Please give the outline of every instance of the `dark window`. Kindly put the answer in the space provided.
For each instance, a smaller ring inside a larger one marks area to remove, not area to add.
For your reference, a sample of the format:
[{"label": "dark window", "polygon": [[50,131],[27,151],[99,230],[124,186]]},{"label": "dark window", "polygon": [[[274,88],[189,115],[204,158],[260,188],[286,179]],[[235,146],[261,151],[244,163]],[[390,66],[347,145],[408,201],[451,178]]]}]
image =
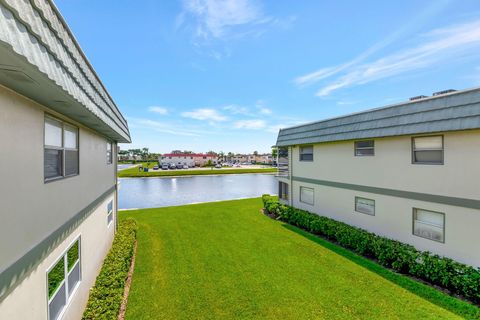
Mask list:
[{"label": "dark window", "polygon": [[288,184],[283,182],[279,182],[279,193],[278,191],[279,198],[284,200],[288,200]]},{"label": "dark window", "polygon": [[422,137],[416,137],[412,138],[412,162],[415,164],[443,164],[444,156],[443,136],[426,136]]},{"label": "dark window", "polygon": [[45,117],[44,138],[44,180],[50,180],[79,174],[79,169],[78,128],[75,127],[56,119],[47,116]]},{"label": "dark window", "polygon": [[366,140],[364,141],[356,141],[355,144],[355,156],[373,156],[374,154],[374,140]]},{"label": "dark window", "polygon": [[62,162],[63,154],[62,150],[50,149],[45,148],[44,153],[44,173],[45,179],[50,179],[63,176],[62,175],[63,170],[62,166]]},{"label": "dark window", "polygon": [[313,146],[302,146],[304,147],[300,147],[300,161],[313,161]]}]

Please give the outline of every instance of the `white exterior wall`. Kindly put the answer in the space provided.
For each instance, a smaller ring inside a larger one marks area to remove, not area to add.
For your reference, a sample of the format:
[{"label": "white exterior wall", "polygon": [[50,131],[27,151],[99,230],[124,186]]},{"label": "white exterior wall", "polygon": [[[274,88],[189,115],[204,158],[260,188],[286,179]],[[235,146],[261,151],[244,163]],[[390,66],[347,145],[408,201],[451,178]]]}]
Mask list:
[{"label": "white exterior wall", "polygon": [[42,261],[0,304],[0,319],[25,319],[34,320],[47,319],[48,307],[47,272],[77,238],[81,237],[80,249],[81,263],[81,280],[66,309],[62,319],[80,319],[87,302],[90,289],[93,285],[102,265],[104,258],[112,244],[115,226],[115,214],[113,223],[107,226],[107,204],[112,200],[115,207],[114,194],[104,200],[86,220],[77,228]]},{"label": "white exterior wall", "polygon": [[164,164],[172,164],[172,163],[176,165],[180,164],[183,165],[187,165],[190,167],[196,166],[195,165],[195,160],[190,156],[182,156],[178,157],[162,157],[161,162],[162,166]]},{"label": "white exterior wall", "polygon": [[294,147],[291,155],[293,175],[295,176],[386,188],[473,199],[480,200],[480,180],[480,130],[444,133],[444,165],[432,165],[412,164],[411,147],[411,136],[375,139],[375,156],[354,157],[354,141],[318,144],[314,145],[314,162],[299,162],[299,147]]},{"label": "white exterior wall", "polygon": [[[290,176],[345,183],[452,197],[480,200],[480,130],[470,131],[444,133],[444,165],[430,165],[412,164],[411,145],[411,136],[375,139],[375,156],[354,157],[354,141],[314,144],[314,162],[299,162],[299,146],[290,148]],[[480,210],[358,191],[290,180],[290,200],[294,206],[366,229],[375,233],[413,245],[422,250],[428,250],[471,265],[480,266],[480,251],[478,247],[480,236],[478,229],[480,225]],[[445,213],[445,244],[415,236],[412,231],[413,207]],[[355,196],[363,197],[375,200],[375,217],[355,212],[354,207]],[[299,202],[299,191],[301,185],[315,189],[315,204],[312,206]]]},{"label": "white exterior wall", "polygon": [[[113,163],[108,164],[106,155],[107,139],[90,129],[80,125],[12,91],[0,86],[0,136],[4,138],[0,141],[0,178],[0,198],[2,222],[0,226],[0,275],[11,266],[15,267],[15,279],[21,279],[0,297],[0,319],[47,319],[47,271],[77,236],[81,234],[81,265],[82,282],[70,303],[63,319],[80,319],[87,300],[90,288],[93,284],[106,254],[110,248],[114,234],[115,222],[107,228],[107,203],[112,199],[114,212],[116,212],[115,190],[116,178],[116,145],[113,146]],[[77,126],[79,130],[79,175],[44,183],[44,119],[46,113]],[[37,246],[47,240],[53,234],[59,243],[55,242],[46,249],[38,250]],[[88,212],[85,219],[71,228],[63,229],[63,226],[83,215],[83,212]],[[28,267],[17,267],[16,263],[26,257],[28,261]],[[88,207],[99,199],[103,199],[101,203],[93,208]],[[56,230],[62,230],[62,234],[57,234]],[[104,195],[110,189],[110,194]]]}]

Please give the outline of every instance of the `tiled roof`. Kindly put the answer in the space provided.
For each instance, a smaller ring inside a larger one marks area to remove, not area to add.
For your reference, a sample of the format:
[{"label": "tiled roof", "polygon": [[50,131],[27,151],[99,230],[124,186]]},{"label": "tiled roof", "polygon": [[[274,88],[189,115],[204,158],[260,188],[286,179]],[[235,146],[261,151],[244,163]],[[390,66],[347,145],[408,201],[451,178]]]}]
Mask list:
[{"label": "tiled roof", "polygon": [[284,146],[325,142],[371,138],[429,133],[476,129],[480,129],[480,88],[474,88],[415,100],[330,119],[287,128],[281,129],[278,135],[276,146]]}]

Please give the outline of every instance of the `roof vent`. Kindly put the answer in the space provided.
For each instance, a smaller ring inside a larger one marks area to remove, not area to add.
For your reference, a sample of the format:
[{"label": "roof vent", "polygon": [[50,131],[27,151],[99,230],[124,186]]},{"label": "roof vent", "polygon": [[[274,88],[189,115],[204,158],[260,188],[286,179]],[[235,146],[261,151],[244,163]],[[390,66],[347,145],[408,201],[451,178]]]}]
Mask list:
[{"label": "roof vent", "polygon": [[409,100],[412,101],[423,99],[428,97],[424,95],[418,95],[420,96],[415,96],[410,98]]},{"label": "roof vent", "polygon": [[446,90],[435,92],[431,95],[436,96],[437,96],[445,94],[450,93],[457,91],[458,90],[453,89],[449,89],[447,90]]}]

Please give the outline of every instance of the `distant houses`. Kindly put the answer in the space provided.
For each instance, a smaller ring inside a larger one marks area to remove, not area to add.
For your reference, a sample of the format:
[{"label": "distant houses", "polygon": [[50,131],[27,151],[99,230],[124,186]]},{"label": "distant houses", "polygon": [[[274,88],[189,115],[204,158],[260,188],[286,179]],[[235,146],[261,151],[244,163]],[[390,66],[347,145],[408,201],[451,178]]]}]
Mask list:
[{"label": "distant houses", "polygon": [[225,162],[240,163],[247,163],[266,164],[271,164],[273,163],[273,159],[272,154],[234,154],[236,155],[229,156],[225,156]]},{"label": "distant houses", "polygon": [[190,167],[200,166],[204,166],[208,164],[216,164],[219,162],[218,155],[214,153],[203,154],[185,153],[172,153],[168,154],[164,154],[158,157],[158,162],[162,165],[169,165],[173,164],[177,166],[180,165],[186,165]]},{"label": "distant houses", "polygon": [[[204,166],[208,164],[227,163],[240,163],[263,164],[273,164],[274,160],[271,154],[234,154],[226,155],[214,153],[196,153],[174,152],[158,156],[158,162],[162,165],[166,164],[168,165],[175,164],[176,166],[181,165],[186,165],[190,167],[199,166]],[[134,160],[141,160],[141,156],[135,156],[129,155],[119,158],[119,160],[133,161]]]}]

